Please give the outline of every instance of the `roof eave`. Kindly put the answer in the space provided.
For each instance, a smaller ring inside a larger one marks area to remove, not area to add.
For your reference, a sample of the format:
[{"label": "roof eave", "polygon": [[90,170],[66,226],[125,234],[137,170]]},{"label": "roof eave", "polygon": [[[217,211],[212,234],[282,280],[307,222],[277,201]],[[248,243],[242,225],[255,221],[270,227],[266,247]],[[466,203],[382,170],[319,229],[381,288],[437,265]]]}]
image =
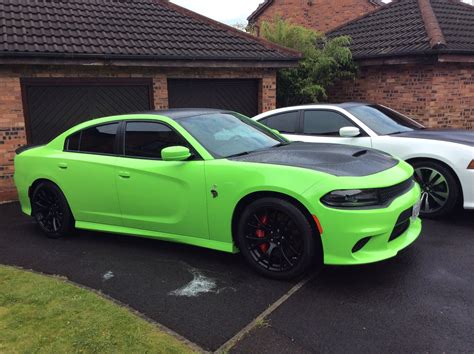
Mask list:
[{"label": "roof eave", "polygon": [[126,66],[137,67],[164,67],[223,68],[286,68],[298,66],[299,58],[290,58],[286,57],[276,58],[253,58],[231,57],[222,58],[209,56],[210,57],[192,57],[162,56],[150,56],[95,54],[42,53],[30,52],[23,53],[14,52],[0,52],[0,64],[39,65],[76,65],[99,66],[113,66],[122,67]]}]

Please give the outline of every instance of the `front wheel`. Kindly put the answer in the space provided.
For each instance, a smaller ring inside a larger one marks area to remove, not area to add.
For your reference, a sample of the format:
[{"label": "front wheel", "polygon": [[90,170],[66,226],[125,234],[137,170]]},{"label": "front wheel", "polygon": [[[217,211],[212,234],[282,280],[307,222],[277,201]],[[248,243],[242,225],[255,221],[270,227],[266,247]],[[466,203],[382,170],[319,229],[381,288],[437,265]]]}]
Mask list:
[{"label": "front wheel", "polygon": [[454,175],[447,167],[440,163],[433,161],[425,161],[421,160],[413,163],[415,174],[415,180],[419,183],[422,190],[420,216],[431,218],[448,215],[454,209],[459,202],[461,194],[461,191]]},{"label": "front wheel", "polygon": [[60,189],[54,184],[47,181],[39,183],[34,189],[31,197],[32,211],[32,215],[36,220],[41,230],[50,238],[58,238],[67,235],[73,228],[74,224],[74,220],[66,199]]},{"label": "front wheel", "polygon": [[304,273],[313,262],[318,269],[322,264],[321,247],[319,237],[313,230],[307,219],[301,210],[288,201],[276,198],[263,198],[253,202],[245,208],[238,223],[237,234],[237,240],[241,253],[251,267],[261,274],[274,279],[291,279]]}]

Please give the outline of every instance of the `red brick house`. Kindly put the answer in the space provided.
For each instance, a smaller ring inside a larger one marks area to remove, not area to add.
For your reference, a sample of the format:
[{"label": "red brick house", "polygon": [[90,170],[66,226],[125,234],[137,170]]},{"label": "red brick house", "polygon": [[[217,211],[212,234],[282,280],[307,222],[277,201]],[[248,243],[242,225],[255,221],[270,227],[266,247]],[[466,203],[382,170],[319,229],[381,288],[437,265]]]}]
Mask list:
[{"label": "red brick house", "polygon": [[13,170],[14,150],[23,144],[45,144],[57,134],[82,121],[100,116],[140,111],[155,108],[204,107],[233,109],[250,115],[275,107],[276,69],[296,65],[299,58],[298,53],[275,45],[209,19],[163,0],[1,0],[0,5],[0,31],[2,38],[0,49],[0,201],[14,199]]},{"label": "red brick house", "polygon": [[262,21],[271,22],[276,17],[280,17],[291,22],[311,28],[325,33],[345,23],[368,13],[383,5],[380,0],[266,0],[248,17],[249,25],[253,27],[258,34]]},{"label": "red brick house", "polygon": [[330,101],[360,100],[377,102],[387,105],[416,118],[429,127],[474,129],[474,7],[454,0],[397,0],[361,18],[342,26],[328,34],[329,36],[348,35],[352,37],[353,42],[351,46],[354,57],[359,65],[359,75],[356,81],[340,83],[332,91]]},{"label": "red brick house", "polygon": [[[338,83],[329,93],[329,100],[335,102],[356,100],[382,103],[414,117],[430,127],[474,128],[474,7],[456,0],[395,0],[388,4],[369,11],[363,15],[329,31],[326,22],[308,22],[307,1],[271,1],[267,0],[250,18],[255,23],[278,12],[282,13],[289,12],[289,4],[300,8],[295,10],[292,21],[327,33],[328,37],[348,35],[352,38],[351,48],[355,59],[359,66],[359,74],[356,81]],[[315,0],[312,6],[324,13],[329,6],[344,6],[347,1]]]}]

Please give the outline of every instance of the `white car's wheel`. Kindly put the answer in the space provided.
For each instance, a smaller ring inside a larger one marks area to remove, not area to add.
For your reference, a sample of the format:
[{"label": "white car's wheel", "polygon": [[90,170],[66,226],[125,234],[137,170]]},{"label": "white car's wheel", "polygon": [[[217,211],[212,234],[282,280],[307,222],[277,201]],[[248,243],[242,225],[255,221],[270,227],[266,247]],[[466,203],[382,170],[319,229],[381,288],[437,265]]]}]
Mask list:
[{"label": "white car's wheel", "polygon": [[413,163],[415,171],[415,180],[419,183],[422,190],[421,201],[421,207],[420,214],[425,217],[436,217],[448,214],[455,208],[459,201],[460,195],[460,190],[456,178],[450,170],[442,164],[434,161],[424,160],[420,160]]}]

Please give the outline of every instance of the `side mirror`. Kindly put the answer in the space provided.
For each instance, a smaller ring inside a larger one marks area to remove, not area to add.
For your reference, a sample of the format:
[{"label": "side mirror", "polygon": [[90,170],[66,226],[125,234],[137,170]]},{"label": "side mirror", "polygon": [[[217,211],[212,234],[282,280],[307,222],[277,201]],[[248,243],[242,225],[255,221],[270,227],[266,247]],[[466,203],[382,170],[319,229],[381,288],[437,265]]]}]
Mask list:
[{"label": "side mirror", "polygon": [[356,127],[351,127],[347,126],[349,127],[342,127],[339,132],[339,135],[342,137],[356,137],[360,135],[361,133],[360,129]]},{"label": "side mirror", "polygon": [[173,146],[162,149],[161,154],[162,159],[165,161],[183,161],[188,159],[192,155],[190,151],[187,147],[181,146]]}]

